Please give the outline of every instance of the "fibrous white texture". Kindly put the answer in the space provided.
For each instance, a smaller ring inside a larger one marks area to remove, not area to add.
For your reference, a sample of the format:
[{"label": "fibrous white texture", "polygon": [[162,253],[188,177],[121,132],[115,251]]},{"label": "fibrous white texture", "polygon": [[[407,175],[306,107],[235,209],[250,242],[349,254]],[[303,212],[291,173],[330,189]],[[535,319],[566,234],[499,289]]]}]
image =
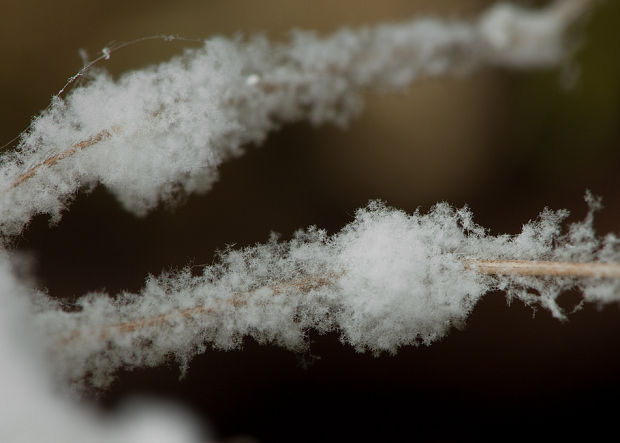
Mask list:
[{"label": "fibrous white texture", "polygon": [[13,269],[4,253],[0,252],[0,353],[2,357],[0,364],[0,395],[3,399],[0,405],[0,441],[10,443],[50,442],[54,443],[119,442],[199,442],[201,436],[195,422],[185,413],[176,408],[144,402],[125,408],[123,417],[101,417],[94,409],[90,410],[87,406],[76,404],[59,391],[53,375],[53,368],[45,358],[42,346],[45,340],[40,334],[41,330],[32,327],[33,315],[28,303],[33,291],[13,276]]},{"label": "fibrous white texture", "polygon": [[357,30],[343,30],[325,39],[309,32],[293,32],[288,44],[272,44],[260,36],[249,40],[218,38],[207,40],[202,48],[187,51],[181,56],[159,65],[126,74],[115,81],[106,73],[96,73],[88,84],[76,88],[64,98],[56,98],[23,135],[16,150],[0,157],[0,236],[17,235],[35,214],[44,213],[57,220],[66,204],[79,189],[103,184],[113,192],[127,209],[141,215],[162,201],[171,202],[178,194],[207,191],[216,178],[218,166],[225,160],[241,153],[248,144],[261,142],[269,132],[282,123],[304,119],[316,124],[327,122],[344,124],[361,109],[361,93],[364,88],[389,89],[404,87],[419,77],[461,73],[487,64],[526,68],[550,66],[558,62],[564,53],[564,31],[588,0],[564,0],[536,12],[501,4],[490,9],[477,21],[463,22],[422,19],[400,24],[390,24]]},{"label": "fibrous white texture", "polygon": [[[567,212],[546,210],[517,236],[491,236],[473,222],[471,212],[440,203],[428,213],[408,214],[374,202],[358,212],[354,221],[332,237],[314,227],[298,233],[291,241],[280,242],[274,237],[266,244],[221,253],[219,263],[204,268],[199,276],[186,270],[148,279],[140,294],[87,294],[71,311],[17,278],[19,262],[0,249],[0,397],[0,442],[199,441],[195,425],[186,415],[168,407],[129,409],[124,420],[105,419],[59,395],[57,380],[105,387],[118,369],[160,365],[172,356],[185,368],[193,356],[211,346],[227,349],[239,346],[245,336],[294,349],[304,349],[308,331],[333,332],[360,351],[395,352],[401,345],[430,344],[464,322],[478,300],[488,291],[501,289],[508,297],[548,309],[557,319],[565,316],[556,299],[564,291],[577,288],[588,302],[607,303],[620,301],[620,282],[612,279],[483,275],[467,264],[470,259],[515,259],[620,262],[620,241],[612,234],[601,240],[594,235],[591,214],[564,233],[561,226]],[[56,219],[76,191],[101,183],[113,191],[128,210],[141,215],[162,201],[172,201],[177,194],[206,191],[217,177],[217,168],[225,159],[241,154],[246,144],[261,142],[270,130],[285,122],[304,119],[316,124],[327,122],[344,124],[360,110],[362,88],[390,89],[403,87],[421,76],[461,73],[486,64],[526,68],[554,65],[564,55],[564,30],[588,0],[565,0],[537,12],[500,4],[473,22],[451,22],[429,19],[352,31],[347,29],[325,39],[304,31],[293,33],[289,44],[272,44],[260,37],[249,40],[217,38],[166,63],[124,75],[116,81],[104,73],[96,73],[89,83],[52,102],[22,137],[17,150],[0,157],[0,239],[19,233],[35,213],[48,213]],[[591,212],[599,204],[588,196]]]},{"label": "fibrous white texture", "polygon": [[[274,343],[293,349],[305,348],[307,331],[337,332],[343,341],[361,351],[394,352],[402,345],[428,344],[444,336],[451,327],[462,324],[476,303],[487,291],[500,289],[509,297],[549,309],[554,316],[563,320],[564,314],[557,303],[558,296],[568,289],[579,289],[587,301],[603,303],[620,300],[620,281],[597,278],[583,279],[564,277],[488,276],[465,265],[468,259],[516,259],[620,262],[620,243],[616,237],[597,238],[592,228],[592,215],[562,231],[562,222],[568,212],[545,210],[516,236],[492,236],[474,222],[468,208],[457,210],[442,202],[427,213],[408,214],[375,202],[357,212],[356,219],[333,237],[315,227],[299,232],[289,242],[279,242],[274,237],[267,244],[222,253],[218,264],[205,267],[199,276],[186,269],[177,273],[148,278],[144,289],[138,294],[124,293],[113,297],[100,293],[89,294],[78,301],[78,311],[66,312],[41,298],[34,324],[51,339],[52,353],[63,376],[77,382],[87,374],[94,385],[106,386],[116,369],[160,365],[173,355],[184,368],[193,356],[210,346],[226,349],[238,347],[247,335],[262,343]],[[592,211],[598,203],[588,196]]]}]

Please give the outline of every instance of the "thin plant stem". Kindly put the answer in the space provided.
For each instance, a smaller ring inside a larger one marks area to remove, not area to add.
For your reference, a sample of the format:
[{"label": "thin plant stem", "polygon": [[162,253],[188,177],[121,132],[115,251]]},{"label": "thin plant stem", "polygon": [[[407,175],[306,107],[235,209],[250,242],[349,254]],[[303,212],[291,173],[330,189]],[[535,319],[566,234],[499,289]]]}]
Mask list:
[{"label": "thin plant stem", "polygon": [[[201,306],[195,306],[190,308],[178,309],[171,310],[170,312],[151,317],[147,317],[107,326],[91,332],[98,334],[100,339],[105,340],[113,333],[130,333],[142,329],[162,325],[180,317],[188,319],[198,315],[210,314],[214,309]],[[333,284],[338,276],[337,274],[330,273],[326,275],[315,277],[306,277],[271,286],[272,294],[276,295],[290,289],[306,292],[312,289],[321,287]],[[239,307],[245,305],[253,291],[243,294],[236,294],[225,301],[234,307]],[[61,341],[62,344],[67,344],[81,336],[78,331],[72,331],[65,335]]]},{"label": "thin plant stem", "polygon": [[9,189],[12,189],[20,185],[33,177],[39,168],[44,167],[50,167],[62,160],[73,155],[77,152],[109,138],[114,134],[120,132],[120,127],[114,125],[110,130],[106,129],[101,131],[94,135],[84,140],[78,142],[74,144],[69,148],[37,164],[20,175],[17,178],[11,185]]},{"label": "thin plant stem", "polygon": [[[464,264],[466,269],[488,275],[502,275],[548,277],[591,278],[620,278],[620,263],[592,263],[562,262],[527,260],[495,260],[465,259]],[[141,318],[100,328],[91,332],[98,335],[100,339],[105,340],[113,334],[119,333],[123,334],[130,333],[147,328],[160,326],[179,319],[188,319],[213,312],[213,308],[207,308],[203,306],[196,306],[191,308],[177,309],[157,316]],[[332,274],[314,277],[310,276],[276,285],[270,287],[274,295],[281,293],[289,288],[305,292],[318,288],[334,284],[340,275]],[[225,301],[236,308],[245,305],[252,292],[242,294],[236,294]],[[62,344],[67,344],[81,335],[78,331],[72,331],[61,340]]]},{"label": "thin plant stem", "polygon": [[471,269],[484,274],[495,275],[518,275],[522,276],[553,277],[594,278],[620,278],[620,263],[585,263],[521,260],[465,260],[466,268]]}]

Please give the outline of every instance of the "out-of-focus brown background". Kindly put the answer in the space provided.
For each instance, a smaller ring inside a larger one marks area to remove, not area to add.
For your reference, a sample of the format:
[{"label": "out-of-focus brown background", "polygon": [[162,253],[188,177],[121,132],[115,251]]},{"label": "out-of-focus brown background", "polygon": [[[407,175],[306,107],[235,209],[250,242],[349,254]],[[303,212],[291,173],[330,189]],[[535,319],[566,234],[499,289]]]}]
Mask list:
[{"label": "out-of-focus brown background", "polygon": [[[58,226],[49,227],[45,218],[36,219],[15,245],[35,255],[38,281],[54,296],[71,298],[92,290],[139,290],[147,274],[186,265],[211,263],[215,251],[231,244],[242,246],[264,241],[273,229],[287,239],[296,229],[315,224],[334,232],[351,220],[354,210],[375,197],[408,211],[444,200],[457,205],[470,204],[478,222],[496,233],[515,233],[545,206],[571,209],[576,220],[585,214],[584,191],[588,189],[603,197],[606,208],[595,221],[600,232],[620,232],[620,59],[618,55],[620,3],[603,1],[583,31],[580,49],[562,69],[533,73],[486,69],[465,78],[444,78],[420,81],[402,94],[368,95],[365,113],[345,131],[327,126],[316,129],[302,123],[282,128],[262,146],[223,166],[220,180],[206,196],[193,196],[175,210],[161,209],[141,220],[123,212],[104,188],[80,196]],[[122,374],[112,389],[94,400],[112,410],[126,398],[143,393],[180,402],[201,416],[222,439],[247,434],[265,442],[401,438],[422,441],[539,439],[597,432],[610,426],[620,410],[620,312],[617,306],[587,306],[563,323],[516,303],[508,307],[501,294],[492,293],[482,300],[464,328],[428,348],[403,348],[395,357],[357,354],[334,336],[312,336],[311,357],[248,342],[244,350],[228,353],[211,351],[195,359],[185,379],[179,381],[176,367]],[[88,1],[3,0],[0,21],[2,105],[0,109],[0,144],[12,139],[82,65],[77,50],[83,48],[93,57],[112,41],[125,41],[161,33],[203,38],[216,34],[264,32],[274,39],[284,39],[289,28],[308,28],[327,33],[344,25],[355,27],[431,13],[451,17],[471,17],[492,2],[435,0],[331,1],[266,0]],[[143,42],[113,53],[105,68],[116,74],[169,58],[191,43],[154,41]],[[567,308],[579,299],[572,293],[564,298]]]}]

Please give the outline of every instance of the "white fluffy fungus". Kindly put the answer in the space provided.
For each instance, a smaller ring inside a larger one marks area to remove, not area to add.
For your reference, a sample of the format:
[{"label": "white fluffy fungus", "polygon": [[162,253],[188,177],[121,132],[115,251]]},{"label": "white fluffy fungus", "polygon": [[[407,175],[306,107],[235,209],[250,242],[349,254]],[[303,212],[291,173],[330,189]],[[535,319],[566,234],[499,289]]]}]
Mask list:
[{"label": "white fluffy fungus", "polygon": [[499,65],[528,68],[550,66],[561,60],[564,53],[564,31],[587,1],[583,0],[566,0],[537,11],[500,4],[491,8],[476,21],[448,21],[426,18],[399,24],[385,24],[357,30],[342,30],[325,39],[310,32],[293,32],[288,43],[274,44],[259,36],[248,40],[218,37],[207,40],[202,48],[189,50],[165,63],[128,73],[116,80],[102,71],[95,73],[88,84],[74,88],[65,98],[55,98],[22,136],[16,150],[0,156],[0,238],[18,234],[35,214],[49,214],[55,222],[64,208],[78,190],[102,184],[112,191],[130,212],[144,214],[162,201],[171,202],[180,194],[207,191],[216,179],[219,165],[227,159],[240,154],[248,144],[261,142],[271,130],[285,122],[306,120],[314,124],[329,122],[343,125],[361,110],[361,93],[364,88],[385,89],[401,88],[420,77],[460,73],[483,65]]},{"label": "white fluffy fungus", "polygon": [[[305,348],[308,330],[339,333],[343,341],[360,350],[395,352],[400,346],[433,342],[464,322],[481,295],[498,288],[512,298],[548,308],[557,318],[565,318],[556,300],[562,291],[577,288],[589,302],[618,302],[620,282],[608,279],[543,278],[482,275],[466,265],[466,259],[526,259],[619,262],[620,242],[613,234],[599,240],[594,234],[591,215],[562,234],[561,224],[567,212],[545,211],[517,236],[490,236],[472,221],[470,211],[439,204],[427,214],[408,214],[373,202],[339,233],[331,236],[314,227],[299,233],[288,243],[272,238],[267,244],[222,253],[218,264],[205,267],[197,277],[188,270],[148,279],[140,294],[87,294],[71,312],[18,278],[20,264],[0,248],[0,397],[0,442],[102,442],[188,442],[200,439],[194,422],[176,409],[139,405],[121,419],[105,419],[59,395],[57,380],[105,387],[117,369],[160,365],[172,354],[182,366],[208,347],[236,348],[245,336],[295,349]],[[131,212],[142,215],[162,201],[172,202],[179,193],[205,192],[217,178],[217,169],[224,160],[241,154],[246,145],[260,142],[279,124],[299,120],[344,124],[359,112],[363,88],[400,89],[420,77],[461,73],[487,64],[525,68],[552,66],[565,54],[564,30],[590,1],[564,0],[536,12],[498,3],[476,21],[462,22],[425,19],[356,30],[344,30],[324,39],[307,32],[293,32],[288,44],[272,44],[260,36],[249,40],[216,38],[165,63],[125,74],[116,81],[102,71],[93,74],[90,82],[53,101],[21,137],[17,149],[0,156],[0,239],[18,234],[35,214],[50,214],[55,221],[78,190],[104,184]],[[104,60],[112,53],[104,48]]]},{"label": "white fluffy fungus", "polygon": [[[88,373],[89,383],[102,387],[111,382],[115,369],[160,365],[172,356],[185,368],[193,356],[212,346],[223,349],[237,348],[248,335],[262,343],[274,343],[296,350],[305,348],[307,331],[337,332],[343,341],[361,351],[392,352],[405,345],[429,344],[445,335],[451,327],[462,325],[476,303],[487,292],[499,288],[509,297],[549,309],[554,316],[563,320],[564,314],[557,303],[558,296],[568,289],[579,289],[587,301],[604,303],[619,300],[620,284],[619,279],[554,277],[492,276],[479,273],[464,264],[467,259],[513,259],[590,261],[599,262],[620,261],[620,243],[614,235],[599,240],[593,233],[591,212],[583,222],[572,224],[564,234],[561,225],[568,212],[544,210],[537,219],[525,225],[519,235],[490,236],[474,222],[468,208],[457,210],[444,203],[438,204],[428,213],[409,214],[375,202],[358,211],[354,221],[332,237],[316,227],[300,231],[288,242],[278,242],[274,237],[267,244],[222,252],[217,264],[204,267],[200,275],[193,276],[187,268],[177,273],[148,278],[144,289],[138,294],[124,293],[114,296],[98,293],[88,294],[77,302],[77,312],[66,312],[48,302],[40,302],[35,324],[52,340],[50,346],[64,377],[78,382]],[[592,209],[598,203],[588,196]]]}]

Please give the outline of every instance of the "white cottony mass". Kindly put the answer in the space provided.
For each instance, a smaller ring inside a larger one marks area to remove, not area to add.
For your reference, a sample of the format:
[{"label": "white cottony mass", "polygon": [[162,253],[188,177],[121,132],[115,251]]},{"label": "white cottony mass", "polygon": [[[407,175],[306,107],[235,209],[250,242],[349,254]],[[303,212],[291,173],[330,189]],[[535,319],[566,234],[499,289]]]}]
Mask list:
[{"label": "white cottony mass", "polygon": [[[592,213],[600,204],[588,194],[589,213],[584,221],[562,228],[567,212],[545,210],[517,235],[492,236],[474,222],[470,210],[439,203],[427,213],[408,214],[375,201],[357,212],[353,221],[333,236],[315,226],[299,232],[288,242],[273,237],[266,243],[239,250],[229,249],[197,274],[189,269],[149,278],[140,293],[92,293],[82,296],[71,310],[21,277],[26,267],[13,253],[0,248],[0,397],[0,442],[200,441],[195,423],[177,409],[130,409],[125,421],[105,420],[58,394],[66,385],[107,387],[118,369],[159,366],[173,356],[184,369],[194,356],[210,347],[229,349],[239,346],[245,336],[297,350],[306,348],[308,331],[338,333],[344,343],[360,351],[395,353],[400,346],[430,344],[464,323],[479,299],[488,291],[501,290],[509,298],[548,309],[557,319],[566,316],[556,301],[561,292],[576,288],[587,302],[603,303],[620,301],[619,279],[554,275],[542,277],[477,272],[475,260],[536,260],[600,264],[620,262],[620,241],[616,236],[596,237],[592,225]],[[0,244],[8,246],[36,214],[49,214],[55,222],[78,191],[102,184],[114,193],[126,209],[141,216],[162,202],[174,202],[179,194],[208,191],[222,162],[242,154],[248,145],[258,144],[280,124],[299,120],[344,125],[360,111],[364,89],[387,90],[402,88],[421,77],[462,74],[484,66],[532,68],[556,66],[566,55],[566,30],[593,1],[564,0],[535,11],[498,3],[474,21],[448,21],[430,18],[339,32],[324,38],[310,32],[293,32],[288,43],[275,44],[262,37],[243,39],[214,38],[168,62],[113,78],[101,70],[61,98],[59,94],[22,135],[16,149],[0,156]],[[108,60],[113,50],[105,48],[101,60]]]},{"label": "white cottony mass", "polygon": [[144,214],[162,201],[171,202],[180,194],[207,191],[217,178],[218,168],[223,161],[241,154],[248,144],[260,144],[269,133],[283,123],[302,120],[317,124],[328,122],[343,125],[360,111],[363,89],[387,90],[402,88],[421,77],[461,74],[486,65],[495,65],[522,68],[548,67],[558,63],[565,53],[565,31],[588,1],[571,0],[554,3],[546,9],[534,12],[500,3],[474,21],[451,21],[429,18],[398,24],[386,24],[355,30],[343,30],[324,38],[310,32],[292,32],[288,43],[271,43],[262,37],[243,39],[213,38],[205,41],[202,48],[189,50],[168,62],[128,73],[115,80],[103,71],[92,74],[93,78],[84,86],[75,87],[65,98],[56,97],[47,110],[37,117],[21,138],[17,149],[0,157],[0,236],[17,235],[35,214],[46,213],[58,220],[62,211],[78,190],[102,184],[112,191],[130,212]]},{"label": "white cottony mass", "polygon": [[[221,253],[217,263],[204,267],[201,274],[193,276],[190,270],[148,278],[142,292],[116,294],[94,293],[86,295],[77,302],[78,311],[65,312],[45,297],[40,297],[34,324],[52,340],[49,345],[64,378],[79,382],[88,374],[88,382],[100,387],[108,385],[116,369],[160,365],[173,355],[184,368],[192,357],[210,347],[229,349],[239,346],[245,336],[251,336],[260,343],[274,343],[295,350],[304,349],[309,330],[339,333],[343,342],[361,351],[394,352],[403,345],[430,344],[464,322],[478,300],[488,291],[500,289],[510,298],[549,309],[554,316],[563,320],[564,314],[557,303],[558,295],[570,289],[579,289],[586,301],[603,303],[620,300],[620,279],[485,275],[466,265],[467,260],[521,259],[584,262],[620,262],[620,241],[614,236],[597,239],[592,227],[592,212],[582,222],[571,224],[564,233],[561,225],[568,212],[544,210],[536,220],[525,225],[519,235],[491,236],[472,221],[472,214],[467,208],[455,209],[444,203],[436,205],[430,212],[409,214],[374,202],[359,211],[351,223],[332,236],[314,227],[297,233],[291,241],[280,242],[274,237],[268,243]],[[598,203],[588,196],[592,211]]]}]

